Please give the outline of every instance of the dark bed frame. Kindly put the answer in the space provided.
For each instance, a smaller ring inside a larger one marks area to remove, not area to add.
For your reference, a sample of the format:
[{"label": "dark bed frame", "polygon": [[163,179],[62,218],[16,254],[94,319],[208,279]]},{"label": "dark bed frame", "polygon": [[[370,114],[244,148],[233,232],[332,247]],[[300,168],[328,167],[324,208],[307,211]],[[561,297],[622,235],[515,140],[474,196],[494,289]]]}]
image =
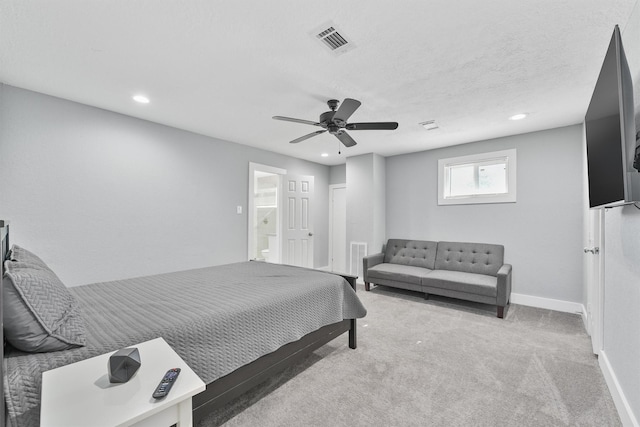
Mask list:
[{"label": "dark bed frame", "polygon": [[[297,341],[284,345],[277,350],[239,368],[227,375],[207,384],[205,390],[192,398],[194,425],[211,413],[221,408],[230,401],[262,383],[274,375],[297,363],[320,347],[348,331],[348,341],[350,349],[356,349],[357,345],[356,332],[356,319],[346,319],[342,321],[328,325],[306,335]],[[0,322],[2,322],[2,278],[4,274],[4,261],[10,249],[9,234],[9,225],[7,221],[0,220],[0,225],[2,242],[1,247],[2,262],[0,268]],[[0,427],[5,427],[5,420],[4,389],[0,398]],[[338,274],[344,277],[355,291],[357,277],[344,274]],[[4,346],[3,327],[0,327],[0,337],[3,343],[2,355],[4,359]],[[0,364],[0,379],[3,378],[3,364]]]},{"label": "dark bed frame", "polygon": [[[3,324],[3,287],[4,265],[10,247],[9,236],[9,223],[0,219],[0,256],[1,254],[0,263],[0,336],[2,343],[2,361],[4,362],[4,344],[5,344],[3,332],[4,329]],[[2,385],[0,396],[0,426],[5,427],[5,410],[4,387]],[[0,380],[3,381],[4,375],[4,364],[5,363],[0,363]]]}]

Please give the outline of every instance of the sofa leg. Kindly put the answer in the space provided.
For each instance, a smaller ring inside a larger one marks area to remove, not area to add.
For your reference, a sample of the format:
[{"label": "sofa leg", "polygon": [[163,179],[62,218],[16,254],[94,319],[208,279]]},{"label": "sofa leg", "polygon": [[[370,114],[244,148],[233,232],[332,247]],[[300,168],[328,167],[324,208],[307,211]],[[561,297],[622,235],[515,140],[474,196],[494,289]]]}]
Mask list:
[{"label": "sofa leg", "polygon": [[497,317],[502,319],[503,317],[504,319],[504,311],[505,307],[501,306],[497,306]]},{"label": "sofa leg", "polygon": [[365,289],[366,291],[370,291],[370,284],[369,282],[365,282]]},{"label": "sofa leg", "polygon": [[424,293],[424,299],[427,300],[429,299],[429,295],[428,293]]}]

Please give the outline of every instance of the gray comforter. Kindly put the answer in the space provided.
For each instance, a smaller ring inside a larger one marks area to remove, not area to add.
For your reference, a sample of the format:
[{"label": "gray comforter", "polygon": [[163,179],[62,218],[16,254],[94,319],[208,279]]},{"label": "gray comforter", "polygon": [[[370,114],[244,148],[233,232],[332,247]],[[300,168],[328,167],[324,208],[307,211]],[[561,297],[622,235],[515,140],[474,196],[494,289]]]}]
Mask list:
[{"label": "gray comforter", "polygon": [[342,277],[308,269],[257,262],[244,262],[220,266],[75,287],[70,289],[81,304],[86,327],[87,346],[77,349],[39,354],[29,354],[9,349],[5,353],[4,389],[9,419],[14,427],[35,426],[39,424],[41,372],[162,336],[203,380],[208,383],[323,326],[347,319],[363,317],[367,313],[353,290]]}]

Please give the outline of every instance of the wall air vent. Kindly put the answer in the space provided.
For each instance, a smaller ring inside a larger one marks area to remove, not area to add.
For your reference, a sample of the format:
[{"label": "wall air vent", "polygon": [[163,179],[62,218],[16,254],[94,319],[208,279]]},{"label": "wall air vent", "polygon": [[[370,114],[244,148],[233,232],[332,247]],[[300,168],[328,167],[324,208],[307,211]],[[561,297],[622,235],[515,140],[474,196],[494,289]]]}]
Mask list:
[{"label": "wall air vent", "polygon": [[350,241],[350,274],[360,277],[363,277],[363,259],[367,254],[367,242],[360,242]]},{"label": "wall air vent", "polygon": [[338,29],[336,25],[330,21],[320,26],[310,33],[316,40],[320,41],[323,45],[329,49],[329,51],[335,55],[339,55],[353,49],[355,46],[345,35],[343,31]]}]

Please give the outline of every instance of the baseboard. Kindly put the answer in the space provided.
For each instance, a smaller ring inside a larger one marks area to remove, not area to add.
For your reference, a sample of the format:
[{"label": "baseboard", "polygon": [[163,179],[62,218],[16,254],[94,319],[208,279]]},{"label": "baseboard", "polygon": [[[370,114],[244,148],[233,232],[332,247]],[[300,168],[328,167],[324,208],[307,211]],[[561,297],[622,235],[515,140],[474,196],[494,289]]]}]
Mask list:
[{"label": "baseboard", "polygon": [[625,395],[611,366],[604,350],[603,349],[598,357],[599,364],[617,410],[624,427],[639,427],[638,421],[634,415]]},{"label": "baseboard", "polygon": [[510,301],[515,304],[547,309],[557,311],[584,315],[585,311],[584,306],[580,303],[573,302],[540,297],[515,293],[511,293]]},{"label": "baseboard", "polygon": [[316,268],[317,270],[330,271],[330,267],[328,266],[324,266],[322,267],[318,267]]}]

